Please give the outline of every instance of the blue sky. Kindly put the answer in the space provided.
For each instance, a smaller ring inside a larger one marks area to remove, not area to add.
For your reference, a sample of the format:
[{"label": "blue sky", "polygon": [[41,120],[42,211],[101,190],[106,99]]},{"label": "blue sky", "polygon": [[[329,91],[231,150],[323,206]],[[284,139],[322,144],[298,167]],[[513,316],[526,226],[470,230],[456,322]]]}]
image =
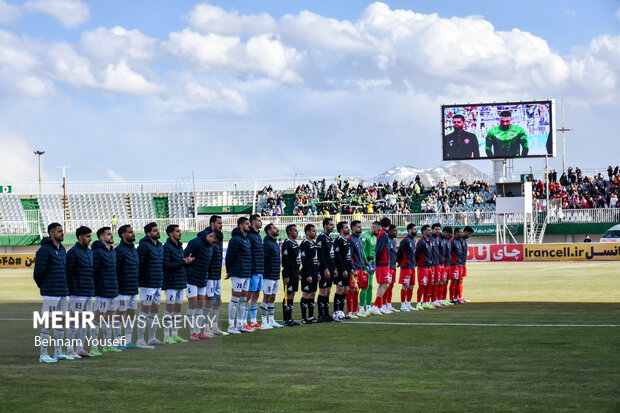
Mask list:
[{"label": "blue sky", "polygon": [[[69,174],[73,180],[120,180],[187,179],[194,169],[198,178],[281,176],[296,173],[316,175],[374,175],[398,165],[432,168],[440,162],[439,106],[443,103],[553,98],[566,100],[567,125],[575,129],[567,138],[567,163],[591,169],[619,163],[620,143],[611,122],[620,110],[620,4],[616,1],[579,2],[565,1],[503,3],[499,2],[335,1],[130,1],[83,2],[75,0],[0,1],[0,141],[4,149],[0,155],[2,183],[36,180],[34,149],[44,149],[44,174],[47,180],[59,177],[58,165],[72,165]],[[543,160],[517,160],[516,169],[542,168]],[[478,161],[471,164],[489,172],[489,161]],[[560,157],[551,161],[552,166],[561,167]]]}]

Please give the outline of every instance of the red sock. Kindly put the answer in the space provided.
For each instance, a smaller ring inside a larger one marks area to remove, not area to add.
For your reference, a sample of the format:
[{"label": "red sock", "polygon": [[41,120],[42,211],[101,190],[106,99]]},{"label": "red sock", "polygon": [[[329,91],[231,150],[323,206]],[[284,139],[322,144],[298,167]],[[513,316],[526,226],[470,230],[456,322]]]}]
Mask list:
[{"label": "red sock", "polygon": [[427,303],[431,301],[433,285],[426,285],[424,288],[424,302],[428,302]]},{"label": "red sock", "polygon": [[442,300],[446,300],[447,296],[447,292],[448,286],[446,281],[446,284],[443,284],[442,287]]},{"label": "red sock", "polygon": [[381,308],[382,304],[383,300],[382,302],[383,298],[381,297],[376,297],[374,305],[378,308]]},{"label": "red sock", "polygon": [[409,291],[405,289],[405,286],[403,286],[403,288],[401,290],[401,303],[403,303],[407,301],[407,291]]},{"label": "red sock", "polygon": [[391,305],[392,300],[393,284],[389,284],[389,285],[386,296],[387,296],[387,303],[390,303]]},{"label": "red sock", "polygon": [[455,299],[456,291],[456,283],[453,279],[450,284],[450,299],[453,300]]},{"label": "red sock", "polygon": [[458,298],[463,298],[463,281],[461,280],[458,285]]},{"label": "red sock", "polygon": [[413,294],[413,288],[409,288],[411,289],[407,289],[406,294],[406,300],[409,302],[411,302]]},{"label": "red sock", "polygon": [[437,296],[438,286],[436,285],[432,285],[431,298],[431,302],[435,302],[437,300]]},{"label": "red sock", "polygon": [[353,311],[353,290],[348,290],[347,293],[346,298],[346,302],[347,310],[349,313]]},{"label": "red sock", "polygon": [[425,286],[421,285],[418,286],[417,295],[417,302],[419,303],[423,302],[423,299],[425,290]]},{"label": "red sock", "polygon": [[353,310],[355,313],[359,312],[359,298],[358,293],[357,291],[353,291],[353,297],[352,295],[353,303]]},{"label": "red sock", "polygon": [[387,290],[386,293],[385,292],[382,298],[382,305],[386,305],[387,303]]}]

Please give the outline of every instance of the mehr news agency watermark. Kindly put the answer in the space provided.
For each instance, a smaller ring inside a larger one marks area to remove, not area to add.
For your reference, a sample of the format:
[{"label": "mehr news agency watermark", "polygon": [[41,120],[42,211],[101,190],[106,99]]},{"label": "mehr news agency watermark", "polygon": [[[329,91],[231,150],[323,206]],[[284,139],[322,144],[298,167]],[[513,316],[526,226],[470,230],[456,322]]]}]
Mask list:
[{"label": "mehr news agency watermark", "polygon": [[[153,326],[160,328],[174,328],[178,329],[191,328],[203,329],[208,326],[213,328],[217,317],[208,315],[197,315],[193,317],[165,315],[161,317],[156,314],[151,322],[148,317],[141,314],[133,316],[114,314],[106,317],[100,317],[98,328],[114,328],[119,322],[123,326],[142,328]],[[94,311],[85,311],[78,313],[59,311],[45,312],[33,311],[33,329],[43,328],[50,329],[89,328],[96,329],[94,322],[96,315]],[[66,338],[59,339],[55,338],[42,339],[40,335],[36,335],[33,340],[36,347],[46,346],[51,347],[58,345],[65,346],[69,345],[78,347],[86,345],[91,346],[125,346],[127,342],[125,336],[110,339],[94,338],[86,335],[85,344],[81,338],[70,339]]]}]

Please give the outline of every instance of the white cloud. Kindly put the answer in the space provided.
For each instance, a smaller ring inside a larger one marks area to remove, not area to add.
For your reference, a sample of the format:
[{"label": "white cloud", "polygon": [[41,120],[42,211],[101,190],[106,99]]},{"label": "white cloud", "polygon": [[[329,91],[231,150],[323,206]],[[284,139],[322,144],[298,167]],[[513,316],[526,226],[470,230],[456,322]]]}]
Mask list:
[{"label": "white cloud", "polygon": [[88,59],[77,54],[73,48],[68,43],[54,44],[49,51],[48,56],[51,61],[51,65],[53,68],[55,78],[77,87],[96,87],[97,82],[92,72],[91,63]]},{"label": "white cloud", "polygon": [[620,7],[619,7],[614,14],[614,15],[616,18],[616,19],[620,20]]},{"label": "white cloud", "polygon": [[100,27],[92,31],[86,31],[82,33],[79,45],[81,50],[89,57],[99,62],[115,62],[123,59],[134,62],[147,62],[152,60],[157,57],[158,40],[145,35],[138,30],[128,30],[119,26],[109,29]]},{"label": "white cloud", "polygon": [[59,20],[65,27],[70,28],[81,24],[87,21],[90,18],[88,5],[78,0],[36,0],[26,2],[23,7],[25,12],[37,12],[47,14]]},{"label": "white cloud", "polygon": [[173,32],[164,46],[171,55],[181,58],[191,65],[202,71],[208,71],[214,69],[224,73],[236,75],[259,75],[264,76],[287,83],[301,82],[301,78],[295,72],[292,66],[300,60],[300,55],[292,48],[285,48],[278,38],[268,35],[253,36],[245,43],[237,36],[225,36],[211,33],[206,35],[200,34],[189,29],[185,29],[180,32]]},{"label": "white cloud", "polygon": [[20,18],[21,14],[20,8],[4,1],[5,0],[0,0],[0,23],[7,24],[11,24],[16,22]]},{"label": "white cloud", "polygon": [[117,64],[110,64],[106,67],[103,81],[102,88],[107,91],[124,93],[136,95],[146,95],[156,93],[160,90],[159,86],[146,80],[143,76],[135,72],[128,66],[124,60],[122,60]]},{"label": "white cloud", "polygon": [[114,170],[107,168],[109,169],[105,169],[105,173],[108,178],[109,179],[113,181],[119,181],[124,182],[125,180],[123,177]]},{"label": "white cloud", "polygon": [[219,7],[206,4],[198,4],[187,17],[191,28],[201,33],[232,34],[240,34],[244,33],[255,34],[260,34],[273,33],[276,29],[276,22],[274,18],[267,13],[263,13],[256,15],[239,15],[236,11],[228,12]]},{"label": "white cloud", "polygon": [[0,153],[0,162],[3,166],[0,170],[0,181],[7,184],[14,182],[27,182],[36,180],[36,158],[25,139],[18,135],[7,130],[4,126],[0,125],[0,145],[4,148]]}]

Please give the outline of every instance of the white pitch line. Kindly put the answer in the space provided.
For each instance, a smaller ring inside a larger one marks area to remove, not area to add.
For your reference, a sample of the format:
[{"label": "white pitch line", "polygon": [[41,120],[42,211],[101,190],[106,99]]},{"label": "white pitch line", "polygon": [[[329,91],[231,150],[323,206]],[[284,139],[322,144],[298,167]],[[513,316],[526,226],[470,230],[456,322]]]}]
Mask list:
[{"label": "white pitch line", "polygon": [[488,327],[620,327],[620,324],[517,324],[495,323],[443,323],[421,322],[380,322],[366,321],[358,322],[356,321],[352,322],[350,321],[345,324],[364,324],[387,325],[400,325],[423,326],[465,326]]}]

